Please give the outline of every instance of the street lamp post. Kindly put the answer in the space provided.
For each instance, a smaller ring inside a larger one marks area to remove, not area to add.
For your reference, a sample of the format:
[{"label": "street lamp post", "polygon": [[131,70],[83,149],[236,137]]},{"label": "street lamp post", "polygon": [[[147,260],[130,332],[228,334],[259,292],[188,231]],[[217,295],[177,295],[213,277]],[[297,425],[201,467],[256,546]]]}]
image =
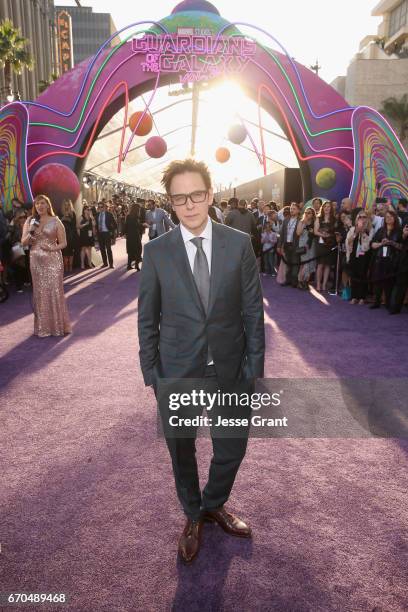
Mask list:
[{"label": "street lamp post", "polygon": [[319,70],[323,67],[319,65],[318,60],[317,58],[316,61],[314,65],[310,66],[310,69],[315,72],[315,73],[318,77],[319,74]]}]

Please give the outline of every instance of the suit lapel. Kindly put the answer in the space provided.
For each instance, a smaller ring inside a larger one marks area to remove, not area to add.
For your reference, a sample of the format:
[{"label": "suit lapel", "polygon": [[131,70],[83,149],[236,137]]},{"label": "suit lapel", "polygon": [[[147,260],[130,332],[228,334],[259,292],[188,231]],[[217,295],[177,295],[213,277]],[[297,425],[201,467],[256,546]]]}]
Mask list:
[{"label": "suit lapel", "polygon": [[201,300],[191,269],[186,250],[181,233],[180,226],[179,226],[171,231],[172,253],[171,255],[181,278],[189,295],[191,295],[204,316],[206,315]]},{"label": "suit lapel", "polygon": [[212,225],[212,247],[211,264],[210,287],[210,292],[207,316],[209,315],[214,304],[223,278],[225,258],[225,240],[220,230],[221,226],[217,223],[211,221]]}]

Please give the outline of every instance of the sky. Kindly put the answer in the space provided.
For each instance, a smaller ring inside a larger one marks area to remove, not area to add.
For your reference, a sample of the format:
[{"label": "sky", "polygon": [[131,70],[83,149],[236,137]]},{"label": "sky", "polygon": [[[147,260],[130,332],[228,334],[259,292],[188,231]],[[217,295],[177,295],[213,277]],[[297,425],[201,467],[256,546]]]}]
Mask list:
[{"label": "sky", "polygon": [[[340,75],[345,74],[350,61],[358,49],[359,43],[367,34],[376,34],[380,18],[371,16],[372,9],[378,4],[378,0],[290,0],[252,0],[244,2],[240,0],[216,0],[213,4],[217,7],[221,15],[228,20],[245,22],[262,27],[279,40],[280,42],[296,60],[307,66],[314,64],[317,58],[322,67],[320,76],[328,82]],[[82,6],[91,6],[95,12],[109,12],[118,30],[130,23],[144,19],[158,20],[170,14],[178,0],[152,0],[148,2],[125,0],[81,0]],[[77,5],[73,0],[56,0],[55,5]]]}]

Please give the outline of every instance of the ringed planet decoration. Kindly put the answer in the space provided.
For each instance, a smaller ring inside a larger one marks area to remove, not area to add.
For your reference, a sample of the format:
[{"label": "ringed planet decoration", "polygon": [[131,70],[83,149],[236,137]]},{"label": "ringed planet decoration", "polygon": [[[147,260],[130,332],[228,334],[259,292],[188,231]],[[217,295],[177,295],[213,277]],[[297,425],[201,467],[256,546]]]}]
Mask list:
[{"label": "ringed planet decoration", "polygon": [[152,136],[146,141],[145,146],[146,153],[153,158],[161,158],[166,154],[167,150],[167,143],[162,137],[158,136]]},{"label": "ringed planet decoration", "polygon": [[215,155],[216,159],[219,163],[226,163],[230,158],[230,152],[228,148],[224,147],[219,147],[216,151]]}]

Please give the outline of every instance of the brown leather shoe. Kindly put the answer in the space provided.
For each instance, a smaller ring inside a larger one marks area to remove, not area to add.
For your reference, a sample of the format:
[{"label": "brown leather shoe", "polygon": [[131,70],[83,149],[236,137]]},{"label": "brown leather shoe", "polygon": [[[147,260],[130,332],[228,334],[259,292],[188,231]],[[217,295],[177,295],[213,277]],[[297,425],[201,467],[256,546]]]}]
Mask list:
[{"label": "brown leather shoe", "polygon": [[247,524],[237,517],[226,511],[224,507],[213,510],[207,510],[203,515],[203,520],[211,522],[215,522],[219,524],[225,532],[238,537],[250,538],[252,534],[251,529]]},{"label": "brown leather shoe", "polygon": [[179,541],[178,549],[182,561],[187,564],[192,562],[198,554],[200,548],[203,523],[202,519],[194,521],[188,518],[185,527]]}]

